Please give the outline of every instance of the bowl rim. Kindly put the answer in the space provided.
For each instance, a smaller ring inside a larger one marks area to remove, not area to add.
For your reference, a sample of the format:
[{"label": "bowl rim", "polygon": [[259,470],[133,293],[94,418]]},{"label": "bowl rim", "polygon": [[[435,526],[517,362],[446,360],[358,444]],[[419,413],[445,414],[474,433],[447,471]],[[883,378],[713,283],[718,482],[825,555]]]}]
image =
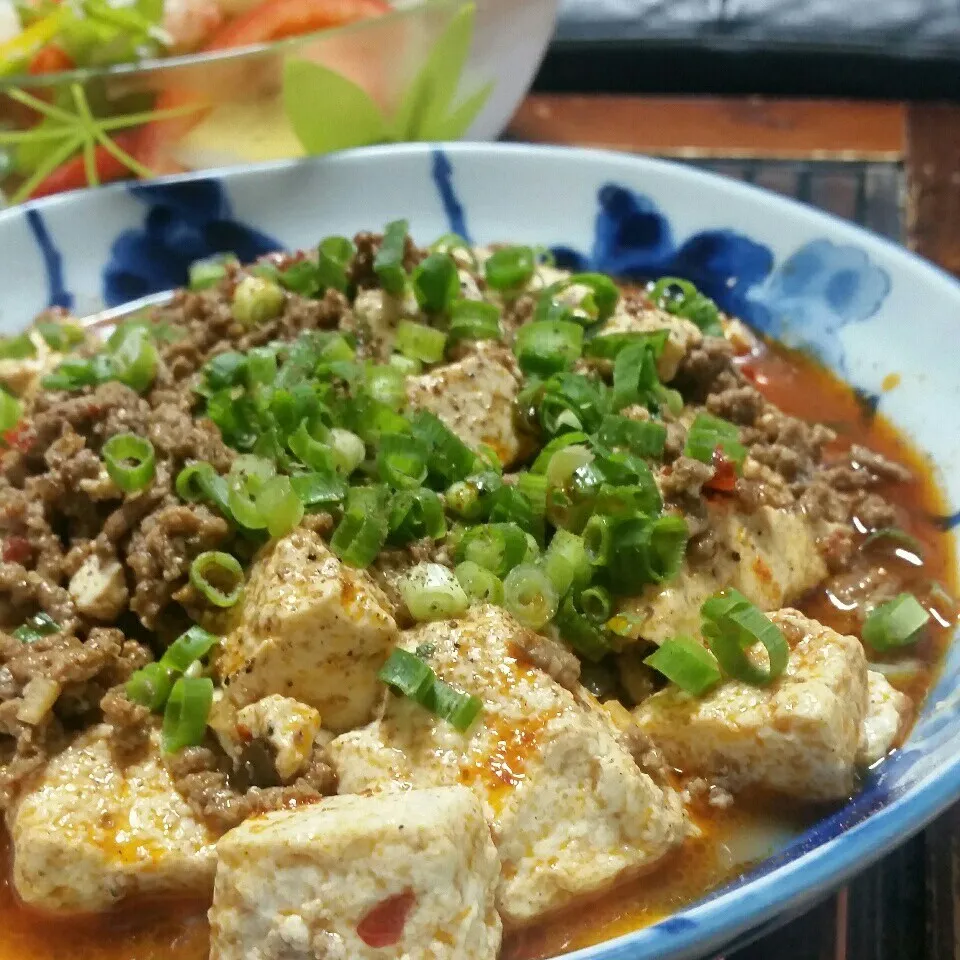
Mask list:
[{"label": "bowl rim", "polygon": [[[785,923],[792,912],[825,895],[923,828],[960,797],[960,753],[940,766],[935,775],[928,774],[858,822],[756,877],[746,872],[741,878],[647,927],[562,955],[570,960],[634,960],[639,957],[678,960],[721,948],[745,933],[781,916]],[[953,299],[960,309],[960,282],[946,271],[903,246],[830,213],[753,185],[673,161],[600,149],[537,144],[460,142],[447,144],[425,143],[388,144],[352,149],[328,155],[227,167],[156,178],[138,186],[186,183],[200,180],[253,181],[311,166],[351,167],[405,158],[423,158],[427,170],[439,151],[448,156],[456,167],[456,158],[479,159],[485,163],[557,161],[598,168],[614,177],[616,169],[632,168],[640,177],[646,169],[667,175],[682,191],[706,187],[719,199],[726,195],[812,225],[819,225],[831,239],[853,241],[900,261],[940,296]],[[0,228],[35,212],[42,213],[61,206],[97,204],[97,196],[127,192],[130,183],[115,184],[43,198],[0,211]],[[939,693],[939,680],[930,693]]]},{"label": "bowl rim", "polygon": [[7,88],[30,90],[74,84],[84,84],[97,79],[114,78],[128,78],[141,75],[150,76],[166,72],[189,71],[210,63],[224,63],[295,51],[300,47],[328,37],[358,35],[385,23],[394,24],[413,19],[422,14],[445,8],[452,11],[477,2],[477,0],[419,0],[413,5],[397,8],[381,15],[278,40],[213,51],[200,51],[168,57],[151,57],[136,61],[96,67],[87,67],[47,74],[16,74],[0,77],[0,95]]}]

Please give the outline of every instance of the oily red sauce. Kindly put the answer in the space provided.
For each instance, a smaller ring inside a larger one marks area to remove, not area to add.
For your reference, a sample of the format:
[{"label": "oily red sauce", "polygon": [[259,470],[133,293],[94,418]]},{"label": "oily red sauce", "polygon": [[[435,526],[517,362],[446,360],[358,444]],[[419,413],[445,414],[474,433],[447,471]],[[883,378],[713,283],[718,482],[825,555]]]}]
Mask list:
[{"label": "oily red sauce", "polygon": [[[766,348],[742,361],[757,387],[785,412],[832,426],[839,434],[833,450],[837,453],[858,442],[910,467],[916,480],[880,491],[900,508],[899,525],[919,541],[921,557],[898,555],[896,544],[881,544],[863,555],[862,565],[875,567],[882,562],[934,609],[943,626],[934,623],[910,655],[920,661],[920,668],[913,676],[889,678],[919,703],[933,680],[955,616],[951,602],[929,587],[934,580],[954,594],[952,540],[937,527],[934,518],[947,514],[928,462],[881,416],[871,416],[851,390],[808,359],[778,348]],[[652,873],[625,884],[597,900],[527,930],[506,934],[501,960],[537,960],[618,936],[659,920],[743,871],[785,838],[824,815],[825,810],[754,797],[748,803],[740,797],[731,808],[720,810],[703,805],[693,815],[703,835],[691,840]],[[208,953],[207,904],[192,902],[129,903],[111,913],[92,917],[55,919],[20,906],[8,881],[0,884],[0,960],[204,960]],[[800,604],[807,613],[844,632],[857,632],[855,611],[843,611],[822,588]],[[536,732],[520,730],[503,737],[502,767],[493,774],[509,789],[509,783],[521,776],[525,741]],[[0,876],[9,876],[9,849],[0,836]],[[897,378],[892,373],[886,384],[895,389]]]}]

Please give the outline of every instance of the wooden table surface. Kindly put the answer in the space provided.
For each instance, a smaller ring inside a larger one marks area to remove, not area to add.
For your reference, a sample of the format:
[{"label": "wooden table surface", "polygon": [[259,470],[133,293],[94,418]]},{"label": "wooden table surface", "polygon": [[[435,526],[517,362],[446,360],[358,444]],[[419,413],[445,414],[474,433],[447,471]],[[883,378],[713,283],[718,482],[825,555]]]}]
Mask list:
[{"label": "wooden table surface", "polygon": [[[508,133],[515,140],[597,147],[696,160],[729,160],[826,161],[893,165],[901,172],[902,240],[919,253],[960,277],[960,106],[949,104],[909,104],[885,102],[692,98],[533,94],[521,105]],[[725,960],[960,960],[960,805],[806,914]]]}]

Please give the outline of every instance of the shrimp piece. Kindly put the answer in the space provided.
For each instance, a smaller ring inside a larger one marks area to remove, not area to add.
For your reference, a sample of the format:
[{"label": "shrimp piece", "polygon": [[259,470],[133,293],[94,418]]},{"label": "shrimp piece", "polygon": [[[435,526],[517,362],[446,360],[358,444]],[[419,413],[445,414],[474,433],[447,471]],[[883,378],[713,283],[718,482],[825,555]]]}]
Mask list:
[{"label": "shrimp piece", "polygon": [[170,37],[170,50],[174,53],[183,53],[193,51],[200,47],[215,30],[223,23],[224,15],[218,0],[165,0],[162,28]]}]

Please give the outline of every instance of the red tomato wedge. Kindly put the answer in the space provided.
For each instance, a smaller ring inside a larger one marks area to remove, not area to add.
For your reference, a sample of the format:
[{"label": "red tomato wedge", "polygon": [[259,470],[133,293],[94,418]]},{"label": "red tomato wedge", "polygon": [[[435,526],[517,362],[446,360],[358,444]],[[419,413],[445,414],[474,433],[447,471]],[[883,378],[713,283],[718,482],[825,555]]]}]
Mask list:
[{"label": "red tomato wedge", "polygon": [[[70,190],[85,188],[88,184],[85,163],[82,154],[78,154],[54,170],[36,186],[30,195],[31,199],[42,197]],[[94,158],[95,167],[101,184],[129,177],[130,171],[127,166],[117,159],[99,144],[95,149]],[[138,134],[127,130],[116,135],[113,139],[122,150],[129,153],[135,148]]]},{"label": "red tomato wedge", "polygon": [[27,70],[31,75],[38,75],[62,72],[73,69],[75,64],[71,57],[61,48],[54,44],[48,44],[36,52],[29,64]]},{"label": "red tomato wedge", "polygon": [[392,9],[384,0],[267,0],[232,20],[211,37],[204,49],[210,51],[268,42],[340,26],[360,20],[381,16]]}]

